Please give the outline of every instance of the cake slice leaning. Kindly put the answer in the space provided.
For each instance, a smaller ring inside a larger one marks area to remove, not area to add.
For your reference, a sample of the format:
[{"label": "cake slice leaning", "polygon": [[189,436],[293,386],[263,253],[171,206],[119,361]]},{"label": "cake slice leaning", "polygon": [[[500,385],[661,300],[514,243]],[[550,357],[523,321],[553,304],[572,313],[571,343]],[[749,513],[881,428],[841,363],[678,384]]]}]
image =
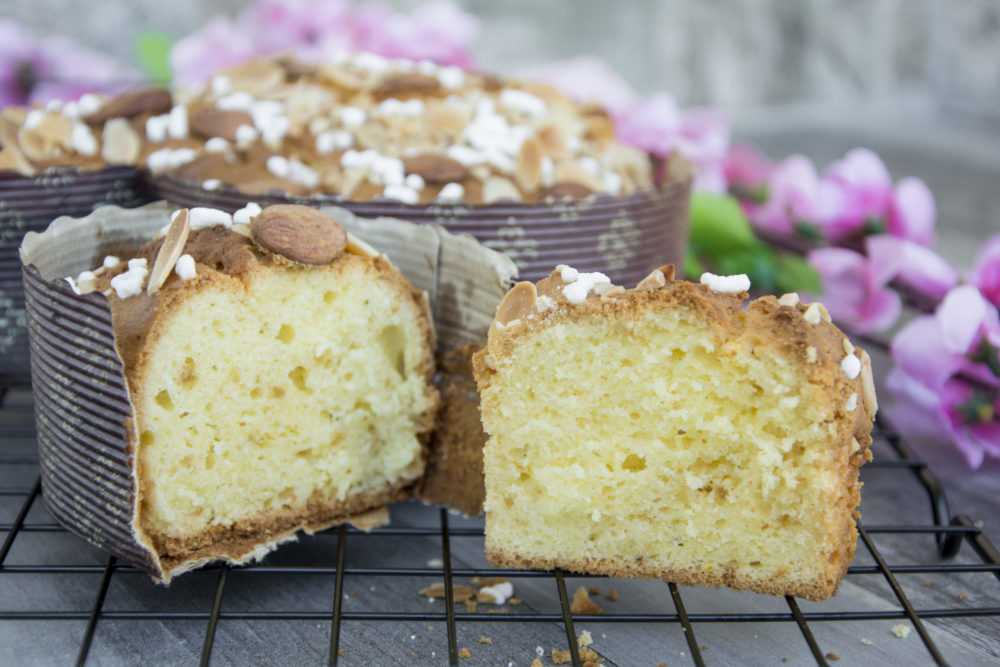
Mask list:
[{"label": "cake slice leaning", "polygon": [[518,283],[499,306],[486,348],[474,358],[484,427],[489,436],[484,452],[487,556],[494,565],[653,578],[693,585],[723,586],[819,600],[833,595],[853,557],[857,536],[854,514],[860,499],[858,469],[867,459],[876,404],[869,357],[833,325],[821,304],[802,305],[795,294],[760,298],[743,307],[749,283],[744,277],[704,277],[706,285],[674,280],[671,266],[653,272],[634,289],[612,286],[602,274],[584,274],[563,265],[538,284]]},{"label": "cake slice leaning", "polygon": [[[304,207],[275,205],[259,213],[249,225],[233,224],[227,213],[203,209],[177,212],[165,236],[146,245],[128,261],[107,260],[99,271],[82,274],[74,286],[83,301],[106,299],[110,310],[114,349],[122,364],[129,409],[121,448],[128,453],[131,479],[130,541],[106,545],[114,552],[144,551],[145,567],[161,582],[216,559],[239,564],[260,557],[301,530],[311,532],[350,520],[367,526],[386,519],[385,504],[408,496],[423,472],[438,399],[432,384],[434,337],[426,295],[415,289],[385,257],[348,235],[332,216]],[[76,509],[91,504],[80,496],[120,487],[122,479],[75,488],[72,445],[60,438],[44,438],[42,454],[47,463],[46,498],[56,515],[89,539],[100,532],[81,520]],[[38,325],[39,372],[54,362],[43,355],[55,342],[47,319]]]}]

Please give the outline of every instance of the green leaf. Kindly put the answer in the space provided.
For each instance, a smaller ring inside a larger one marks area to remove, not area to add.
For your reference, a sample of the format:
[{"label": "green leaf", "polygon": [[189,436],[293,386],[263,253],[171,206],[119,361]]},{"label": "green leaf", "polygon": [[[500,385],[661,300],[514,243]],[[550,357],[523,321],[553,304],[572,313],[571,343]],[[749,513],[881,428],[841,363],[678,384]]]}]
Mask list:
[{"label": "green leaf", "polygon": [[820,275],[804,258],[798,255],[789,253],[780,253],[776,260],[777,274],[776,287],[778,291],[785,292],[800,291],[819,295],[822,291],[822,283]]},{"label": "green leaf", "polygon": [[144,30],[139,32],[134,41],[133,48],[136,60],[141,70],[152,83],[167,84],[171,78],[171,72],[169,64],[169,52],[174,40],[171,36],[157,31],[149,30]]},{"label": "green leaf", "polygon": [[808,221],[802,220],[793,224],[795,230],[799,235],[809,239],[818,240],[823,238],[822,234],[818,226]]},{"label": "green leaf", "polygon": [[693,250],[689,247],[685,254],[683,270],[683,276],[689,280],[698,281],[700,277],[705,271],[705,267],[696,255]]},{"label": "green leaf", "polygon": [[727,195],[717,195],[700,192],[695,192],[692,197],[691,206],[691,223],[690,240],[705,253],[713,257],[730,250],[747,248],[755,244],[755,238],[737,199]]},{"label": "green leaf", "polygon": [[871,235],[884,234],[886,231],[886,223],[884,219],[870,217],[865,220],[863,228],[863,235]]}]

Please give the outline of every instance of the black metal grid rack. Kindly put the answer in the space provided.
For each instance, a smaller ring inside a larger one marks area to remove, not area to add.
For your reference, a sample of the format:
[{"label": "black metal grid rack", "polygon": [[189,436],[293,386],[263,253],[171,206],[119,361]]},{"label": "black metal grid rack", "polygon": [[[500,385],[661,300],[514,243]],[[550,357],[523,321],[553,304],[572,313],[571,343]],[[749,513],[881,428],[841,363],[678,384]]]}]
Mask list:
[{"label": "black metal grid rack", "polygon": [[[517,572],[453,562],[453,544],[458,540],[482,540],[481,526],[464,527],[444,511],[421,507],[427,525],[383,528],[366,534],[346,526],[330,530],[315,539],[325,545],[318,563],[268,558],[262,565],[245,568],[215,567],[199,574],[208,589],[199,608],[179,610],[169,604],[126,607],[108,601],[115,580],[149,581],[134,569],[118,565],[113,557],[82,558],[83,562],[19,562],[13,557],[18,541],[58,534],[73,540],[42,508],[30,395],[9,391],[0,402],[0,511],[0,573],[0,638],[6,623],[28,622],[42,641],[53,621],[74,621],[78,630],[53,630],[71,634],[75,656],[64,655],[65,662],[87,663],[97,631],[118,623],[154,622],[194,624],[203,666],[212,662],[219,624],[234,621],[253,621],[266,630],[293,621],[312,621],[329,664],[336,664],[349,627],[359,623],[372,627],[390,623],[444,623],[447,632],[435,636],[440,648],[434,659],[424,655],[412,663],[459,664],[458,628],[467,626],[479,629],[506,623],[562,625],[574,665],[582,664],[574,623],[647,624],[681,629],[688,648],[683,661],[699,666],[712,661],[698,637],[706,628],[739,624],[781,624],[797,627],[805,654],[823,666],[836,659],[814,630],[818,623],[897,620],[912,623],[929,663],[946,664],[956,658],[945,655],[923,622],[964,622],[977,617],[1000,617],[1000,606],[968,604],[930,607],[912,603],[900,580],[929,577],[977,574],[984,589],[1000,585],[1000,554],[968,516],[951,514],[943,490],[925,463],[913,457],[897,435],[876,427],[875,460],[862,470],[868,485],[916,481],[924,490],[911,499],[914,515],[927,518],[876,526],[860,522],[859,557],[848,572],[848,580],[877,578],[894,606],[888,609],[805,610],[790,596],[781,608],[753,612],[703,613],[684,606],[688,590],[670,584],[660,612],[622,613],[609,609],[599,616],[574,616],[570,611],[567,579],[578,575],[537,571]],[[472,613],[449,602],[456,580],[475,576],[550,581],[553,606],[544,610],[521,605],[502,615],[481,608]],[[399,582],[440,580],[443,576],[447,599],[417,610],[403,608],[389,596],[380,604],[364,609],[350,609],[352,581],[383,582],[391,589]],[[251,603],[233,591],[233,577],[260,582],[273,577],[321,582],[312,588],[321,599],[319,608],[291,609],[262,597]],[[345,556],[355,544],[384,539],[435,541],[443,568],[407,561],[404,553],[390,564],[358,565]],[[5,581],[31,576],[36,584],[60,586],[71,577],[89,574],[81,601],[73,608],[25,606],[22,597],[3,594]],[[876,541],[918,539],[916,562],[907,564],[888,563]],[[1000,600],[1000,587],[988,593],[987,600]],[[961,550],[967,557],[960,563],[948,562]],[[161,588],[152,600],[169,600]],[[282,641],[281,630],[275,630],[274,642]]]}]

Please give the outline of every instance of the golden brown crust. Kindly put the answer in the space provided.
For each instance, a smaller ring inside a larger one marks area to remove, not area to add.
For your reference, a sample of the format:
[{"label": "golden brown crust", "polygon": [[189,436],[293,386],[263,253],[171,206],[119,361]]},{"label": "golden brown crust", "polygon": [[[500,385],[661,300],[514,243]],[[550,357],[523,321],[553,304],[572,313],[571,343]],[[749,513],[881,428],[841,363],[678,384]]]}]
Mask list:
[{"label": "golden brown crust", "polygon": [[[853,514],[860,501],[859,467],[870,459],[871,430],[875,412],[874,395],[870,390],[870,363],[865,352],[853,346],[820,306],[803,304],[783,305],[773,296],[760,297],[742,308],[746,294],[721,294],[704,285],[672,279],[672,267],[661,267],[662,278],[652,274],[635,289],[625,290],[604,285],[580,303],[571,303],[562,291],[566,283],[558,270],[532,287],[514,286],[511,299],[502,303],[490,332],[487,346],[473,357],[473,370],[480,392],[488,390],[498,368],[514,355],[519,340],[558,323],[599,319],[636,320],[650,313],[667,310],[682,310],[707,325],[719,342],[720,354],[752,354],[761,349],[806,369],[806,380],[817,387],[834,408],[834,434],[827,443],[829,464],[839,484],[829,501],[835,525],[830,526],[835,547],[817,580],[808,582],[748,578],[732,570],[708,572],[696,567],[681,570],[663,569],[640,559],[634,562],[595,558],[557,559],[535,558],[505,551],[500,541],[492,539],[487,526],[487,554],[492,565],[525,568],[563,568],[574,571],[617,576],[653,577],[684,584],[722,585],[764,593],[797,595],[814,601],[833,595],[855,553],[857,534]],[[850,378],[841,363],[850,355],[857,356],[862,372]],[[533,292],[539,296],[534,303],[525,297]]]},{"label": "golden brown crust", "polygon": [[147,530],[165,570],[173,570],[188,561],[206,559],[224,559],[237,562],[245,558],[259,547],[263,536],[290,535],[302,529],[310,533],[344,523],[375,508],[382,508],[389,504],[409,497],[411,484],[400,483],[382,491],[354,496],[343,502],[331,501],[316,491],[304,507],[287,509],[266,514],[229,526],[219,526],[199,534],[183,538],[173,538]]},{"label": "golden brown crust", "polygon": [[439,370],[435,380],[441,396],[441,408],[432,440],[425,473],[418,486],[417,497],[424,502],[446,506],[467,516],[477,516],[482,513],[485,491],[483,468],[483,446],[487,440],[479,414],[479,396],[472,373],[471,355],[482,348],[482,344],[470,344],[442,356],[438,361]]}]

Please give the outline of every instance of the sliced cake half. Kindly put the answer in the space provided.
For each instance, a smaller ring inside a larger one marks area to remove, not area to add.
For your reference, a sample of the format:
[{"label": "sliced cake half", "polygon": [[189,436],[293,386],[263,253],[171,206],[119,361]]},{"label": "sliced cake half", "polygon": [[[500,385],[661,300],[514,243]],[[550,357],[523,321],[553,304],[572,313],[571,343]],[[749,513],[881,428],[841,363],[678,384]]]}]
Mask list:
[{"label": "sliced cake half", "polygon": [[820,304],[805,305],[794,295],[763,297],[746,304],[747,277],[704,276],[703,285],[673,279],[672,266],[655,271],[632,290],[614,286],[602,274],[585,274],[563,265],[537,284],[519,282],[500,305],[485,349],[474,357],[484,427],[489,436],[484,452],[487,555],[494,565],[644,577],[822,599],[832,596],[854,555],[857,535],[853,514],[860,499],[858,469],[866,460],[876,405],[869,357],[834,326]]}]

